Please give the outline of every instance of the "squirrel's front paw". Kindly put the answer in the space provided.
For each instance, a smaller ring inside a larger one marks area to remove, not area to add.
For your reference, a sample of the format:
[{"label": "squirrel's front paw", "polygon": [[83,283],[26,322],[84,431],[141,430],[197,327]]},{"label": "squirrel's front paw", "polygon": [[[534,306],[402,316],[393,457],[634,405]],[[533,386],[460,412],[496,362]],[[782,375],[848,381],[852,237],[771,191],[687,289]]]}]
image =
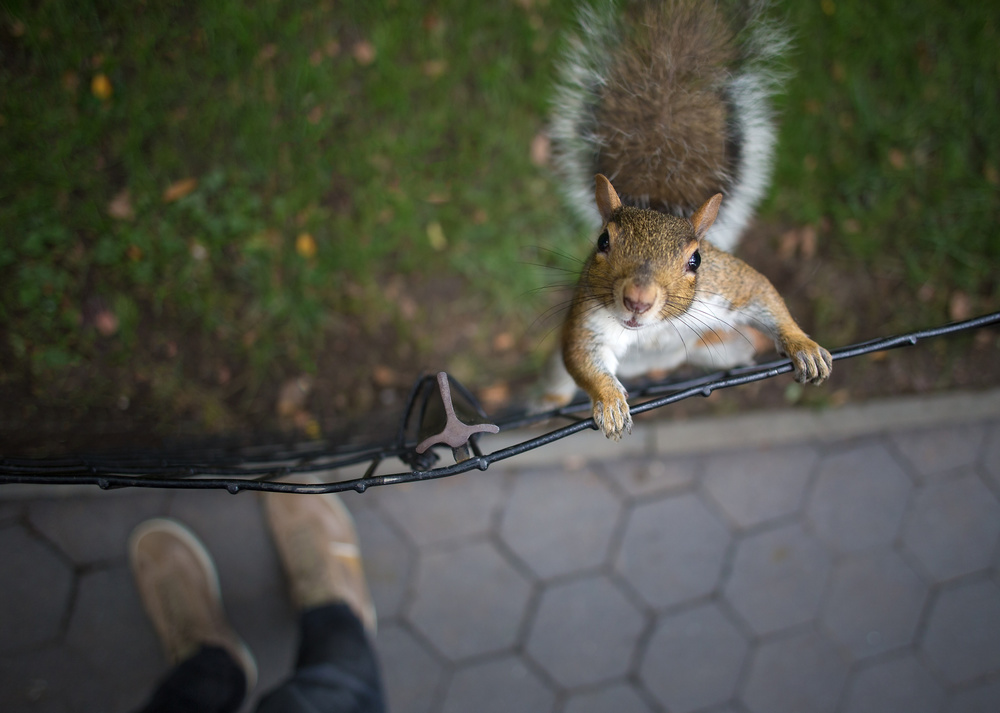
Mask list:
[{"label": "squirrel's front paw", "polygon": [[597,425],[609,439],[619,440],[625,432],[631,433],[632,427],[632,419],[627,401],[627,392],[620,390],[609,390],[603,394],[599,398],[593,399],[593,417]]},{"label": "squirrel's front paw", "polygon": [[792,361],[795,371],[795,380],[801,383],[810,383],[818,385],[825,381],[832,371],[832,358],[830,352],[804,335],[799,338],[786,340],[783,346],[783,351]]}]

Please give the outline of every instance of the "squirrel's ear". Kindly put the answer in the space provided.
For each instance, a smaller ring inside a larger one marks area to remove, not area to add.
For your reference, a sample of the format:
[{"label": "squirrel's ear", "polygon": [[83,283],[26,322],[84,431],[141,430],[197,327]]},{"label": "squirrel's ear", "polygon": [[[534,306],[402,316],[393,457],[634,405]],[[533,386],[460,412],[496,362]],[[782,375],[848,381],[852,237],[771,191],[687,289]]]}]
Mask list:
[{"label": "squirrel's ear", "polygon": [[702,205],[692,216],[690,220],[694,228],[698,240],[702,239],[717,217],[719,208],[722,200],[722,194],[716,194]]},{"label": "squirrel's ear", "polygon": [[595,174],[596,198],[596,203],[602,218],[603,222],[607,223],[614,211],[622,206],[621,202],[618,195],[608,179],[602,174]]}]

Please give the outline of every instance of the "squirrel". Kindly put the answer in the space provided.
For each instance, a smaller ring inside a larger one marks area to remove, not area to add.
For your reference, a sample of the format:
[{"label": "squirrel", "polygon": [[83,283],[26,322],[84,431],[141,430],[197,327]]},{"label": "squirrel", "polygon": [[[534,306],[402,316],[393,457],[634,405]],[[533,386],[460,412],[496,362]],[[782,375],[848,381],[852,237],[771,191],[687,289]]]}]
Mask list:
[{"label": "squirrel", "polygon": [[561,348],[552,355],[543,378],[540,408],[562,407],[580,387],[592,399],[594,423],[609,438],[618,440],[633,427],[625,389],[620,380],[656,370],[672,370],[684,363],[721,369],[749,363],[770,342],[793,363],[798,382],[822,383],[832,371],[832,355],[802,332],[769,280],[730,252],[767,189],[776,134],[767,104],[781,81],[775,66],[788,42],[780,27],[765,19],[766,1],[717,3],[694,0],[639,0],[584,7],[580,14],[581,35],[571,42],[563,61],[551,129],[555,168],[568,200],[594,228],[597,239],[583,267],[562,332]]}]

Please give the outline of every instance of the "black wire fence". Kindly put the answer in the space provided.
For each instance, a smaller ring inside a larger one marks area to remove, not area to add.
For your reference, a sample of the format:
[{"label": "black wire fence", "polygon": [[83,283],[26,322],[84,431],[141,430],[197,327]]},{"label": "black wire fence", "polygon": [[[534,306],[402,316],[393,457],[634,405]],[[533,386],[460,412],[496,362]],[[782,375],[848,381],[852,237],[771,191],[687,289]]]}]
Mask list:
[{"label": "black wire fence", "polygon": [[[283,445],[185,450],[174,453],[128,453],[100,456],[45,458],[0,457],[0,484],[95,485],[103,489],[138,487],[195,489],[225,489],[234,494],[246,490],[309,494],[353,490],[361,493],[371,487],[436,479],[474,470],[485,471],[489,466],[597,426],[586,414],[590,408],[589,401],[578,401],[559,409],[538,413],[517,413],[491,423],[471,392],[445,373],[419,378],[412,388],[394,439],[381,445],[333,446],[323,441],[292,446]],[[634,416],[695,396],[708,396],[714,391],[760,381],[794,371],[788,359],[687,379],[654,382],[630,391]],[[928,339],[943,337],[1000,323],[1000,311],[988,315],[894,337],[880,338],[831,351],[835,361],[912,345]],[[477,442],[482,432],[510,431],[555,419],[570,420],[570,424],[486,454]],[[295,476],[309,476],[367,463],[367,470],[361,478],[330,482],[294,482]],[[378,474],[379,467],[395,457],[411,468],[409,472]],[[441,447],[451,448],[455,464],[435,467]]]}]

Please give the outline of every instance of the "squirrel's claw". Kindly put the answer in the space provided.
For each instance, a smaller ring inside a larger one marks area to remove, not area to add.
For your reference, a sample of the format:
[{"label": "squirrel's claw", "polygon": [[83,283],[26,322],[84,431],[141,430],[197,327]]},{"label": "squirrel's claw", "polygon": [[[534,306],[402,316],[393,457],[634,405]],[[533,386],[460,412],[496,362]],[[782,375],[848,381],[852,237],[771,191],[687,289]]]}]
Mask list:
[{"label": "squirrel's claw", "polygon": [[810,340],[806,342],[800,345],[798,349],[789,352],[795,371],[795,379],[800,383],[811,383],[817,386],[827,379],[832,371],[832,357],[829,351]]},{"label": "squirrel's claw", "polygon": [[632,433],[632,419],[626,398],[627,394],[622,391],[614,394],[610,394],[603,398],[594,400],[593,409],[593,417],[596,424],[603,432],[607,438],[617,441],[626,433]]}]

